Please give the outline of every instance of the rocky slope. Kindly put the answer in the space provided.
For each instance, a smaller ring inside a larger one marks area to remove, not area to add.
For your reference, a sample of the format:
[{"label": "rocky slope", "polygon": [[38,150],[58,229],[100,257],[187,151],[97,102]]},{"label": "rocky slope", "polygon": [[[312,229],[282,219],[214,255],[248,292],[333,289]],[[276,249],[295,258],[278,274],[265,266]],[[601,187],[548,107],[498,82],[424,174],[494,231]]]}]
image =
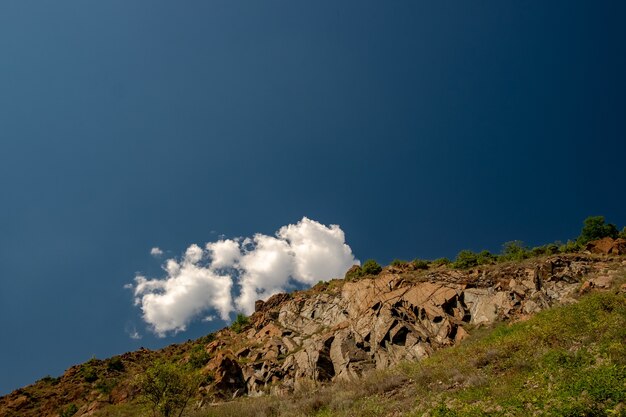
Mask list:
[{"label": "rocky slope", "polygon": [[104,361],[95,360],[70,368],[61,378],[46,378],[0,399],[0,416],[58,416],[70,404],[76,404],[76,416],[87,416],[108,405],[132,401],[137,392],[133,385],[133,378],[157,358],[184,363],[192,360],[199,351],[207,358],[200,371],[211,377],[200,387],[199,404],[246,395],[260,395],[267,392],[280,394],[289,392],[311,381],[330,382],[359,376],[368,370],[386,368],[405,360],[418,360],[441,348],[459,343],[476,327],[503,320],[523,320],[534,313],[558,303],[572,303],[580,292],[609,286],[614,278],[626,270],[624,256],[586,253],[536,258],[517,263],[504,263],[461,271],[443,267],[417,271],[412,265],[384,268],[380,274],[353,281],[335,280],[318,285],[310,290],[273,296],[265,302],[259,301],[247,327],[240,334],[226,328],[209,337],[157,351],[142,350]]}]

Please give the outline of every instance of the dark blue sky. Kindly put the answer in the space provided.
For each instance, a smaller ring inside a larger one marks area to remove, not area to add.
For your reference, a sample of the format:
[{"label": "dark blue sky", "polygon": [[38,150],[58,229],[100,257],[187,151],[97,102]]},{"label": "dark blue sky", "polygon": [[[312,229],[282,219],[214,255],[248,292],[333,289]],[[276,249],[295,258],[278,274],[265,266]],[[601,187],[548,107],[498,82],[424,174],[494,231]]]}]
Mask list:
[{"label": "dark blue sky", "polygon": [[231,237],[273,232],[306,216],[326,224],[339,224],[358,259],[453,257],[461,249],[498,251],[502,242],[519,238],[531,245],[576,237],[586,215],[602,214],[622,228],[626,223],[625,168],[626,140],[626,3],[622,1],[504,2],[500,0],[467,2],[271,1],[53,1],[7,0],[0,2],[0,320],[0,395],[94,356],[105,357],[143,346],[154,348],[203,334],[222,324],[195,323],[187,332],[161,340],[147,333],[139,342],[127,337],[130,326],[146,332],[130,292],[122,287],[139,272],[158,274],[159,262],[148,255],[154,245],[178,255],[191,243],[203,244],[221,234]]}]

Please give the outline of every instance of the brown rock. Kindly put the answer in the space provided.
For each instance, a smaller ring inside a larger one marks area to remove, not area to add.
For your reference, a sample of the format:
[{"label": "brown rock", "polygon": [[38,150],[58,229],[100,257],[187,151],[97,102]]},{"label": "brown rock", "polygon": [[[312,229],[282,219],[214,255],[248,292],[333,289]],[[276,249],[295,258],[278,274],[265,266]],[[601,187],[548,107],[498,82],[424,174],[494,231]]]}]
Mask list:
[{"label": "brown rock", "polygon": [[619,239],[614,239],[610,237],[605,237],[605,238],[589,242],[586,246],[586,249],[593,253],[606,254],[622,255],[626,254],[626,239],[618,238]]},{"label": "brown rock", "polygon": [[587,293],[593,288],[593,283],[590,281],[585,281],[581,286],[578,291],[580,295]]},{"label": "brown rock", "polygon": [[233,393],[238,392],[243,392],[240,390],[245,390],[246,385],[245,385],[242,371],[236,359],[229,353],[219,353],[214,359],[210,361],[206,370],[213,371],[215,380],[214,379],[213,388],[220,394],[227,397],[232,396]]}]

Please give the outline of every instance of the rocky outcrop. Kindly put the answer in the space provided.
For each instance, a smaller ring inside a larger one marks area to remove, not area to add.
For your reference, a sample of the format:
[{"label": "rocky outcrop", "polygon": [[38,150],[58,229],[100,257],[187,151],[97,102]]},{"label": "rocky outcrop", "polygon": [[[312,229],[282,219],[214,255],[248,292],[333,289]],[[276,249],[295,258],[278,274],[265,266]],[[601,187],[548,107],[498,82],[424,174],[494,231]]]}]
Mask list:
[{"label": "rocky outcrop", "polygon": [[[95,382],[86,382],[82,364],[71,368],[61,378],[46,378],[0,399],[0,416],[57,416],[70,402],[78,405],[77,417],[91,415],[107,405],[133,400],[137,394],[134,378],[155,360],[178,360],[185,364],[193,349],[202,348],[210,358],[201,371],[207,375],[199,391],[205,401],[225,400],[242,395],[259,395],[266,392],[282,394],[314,382],[328,382],[356,378],[371,370],[387,368],[404,360],[421,360],[439,349],[457,344],[468,336],[469,329],[505,320],[522,320],[557,303],[572,303],[579,294],[593,290],[610,288],[626,267],[625,259],[613,255],[615,251],[602,249],[602,254],[572,254],[532,259],[519,263],[504,263],[465,270],[456,270],[445,267],[419,270],[408,265],[385,268],[379,275],[353,280],[336,280],[290,294],[278,294],[257,303],[249,325],[239,334],[226,327],[209,337],[156,351],[144,349],[119,356],[124,369],[110,366],[109,360],[92,362],[99,379]],[[105,382],[112,380],[117,382],[109,391]],[[610,248],[621,247],[619,240],[613,240]],[[596,248],[610,247],[596,242]]]},{"label": "rocky outcrop", "polygon": [[592,256],[570,255],[553,257],[539,261],[529,261],[524,264],[502,264],[462,271],[443,268],[430,271],[403,271],[396,268],[387,268],[378,276],[343,283],[335,292],[325,290],[277,295],[258,305],[256,313],[252,316],[253,326],[245,332],[245,345],[236,355],[241,365],[246,392],[253,395],[268,391],[279,392],[288,391],[310,380],[325,382],[358,377],[369,370],[386,368],[405,360],[418,360],[430,355],[434,350],[456,344],[467,336],[466,325],[479,326],[503,320],[519,320],[558,303],[573,302],[584,276],[599,277],[609,266],[607,260]]},{"label": "rocky outcrop", "polygon": [[618,238],[619,239],[614,239],[610,237],[605,237],[605,238],[589,242],[586,246],[586,250],[592,253],[603,254],[623,255],[626,254],[626,239]]}]

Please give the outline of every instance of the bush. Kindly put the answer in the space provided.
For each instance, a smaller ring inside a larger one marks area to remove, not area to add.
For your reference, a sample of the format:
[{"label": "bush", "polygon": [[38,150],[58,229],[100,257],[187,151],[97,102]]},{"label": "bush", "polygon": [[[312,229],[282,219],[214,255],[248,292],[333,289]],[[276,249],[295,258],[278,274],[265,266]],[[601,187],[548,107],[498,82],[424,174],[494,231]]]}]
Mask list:
[{"label": "bush", "polygon": [[443,258],[439,258],[432,261],[430,263],[432,266],[437,267],[451,264],[451,262],[448,258],[444,257]]},{"label": "bush", "polygon": [[346,273],[344,277],[345,280],[352,281],[357,279],[364,275],[361,267],[357,265],[355,265],[349,269]]},{"label": "bush", "polygon": [[522,241],[517,240],[513,241],[510,241],[503,244],[501,258],[503,260],[520,261],[529,257],[530,257],[531,253]]},{"label": "bush", "polygon": [[232,323],[230,328],[236,333],[241,333],[245,328],[245,327],[249,325],[249,319],[245,314],[241,313],[239,313],[233,323]]},{"label": "bush", "polygon": [[36,382],[41,382],[43,383],[55,385],[59,382],[60,378],[61,377],[56,377],[56,378],[49,375],[47,375]]},{"label": "bush", "polygon": [[107,364],[107,369],[110,371],[122,372],[124,369],[124,365],[120,357],[118,356],[117,356],[110,359],[109,360]]},{"label": "bush", "polygon": [[182,414],[188,403],[199,387],[200,377],[198,373],[187,371],[172,364],[160,361],[155,363],[150,367],[140,376],[137,384],[140,391],[141,398],[150,406],[153,415],[159,414],[164,417],[168,417]]},{"label": "bush", "polygon": [[488,251],[486,250],[482,250],[477,256],[477,261],[479,265],[484,265],[493,264],[497,262],[498,258],[497,256],[492,254]]},{"label": "bush", "polygon": [[374,260],[372,259],[368,259],[370,260],[365,261],[362,267],[361,266],[362,274],[365,275],[378,275],[382,270],[381,266]]},{"label": "bush", "polygon": [[618,235],[619,238],[626,239],[626,227],[624,227],[620,233]]},{"label": "bush", "polygon": [[392,266],[396,267],[400,267],[404,266],[408,264],[408,262],[403,260],[398,259],[394,259],[390,264]]},{"label": "bush", "polygon": [[605,224],[605,220],[604,216],[590,216],[585,219],[583,228],[582,228],[580,236],[577,238],[577,242],[580,246],[584,245],[590,241],[600,239],[607,237],[617,238],[619,234],[617,227],[613,224]]},{"label": "bush", "polygon": [[569,253],[578,252],[581,248],[581,244],[580,244],[576,241],[567,240],[569,241],[559,247],[559,252],[564,253]]},{"label": "bush", "polygon": [[414,261],[413,259],[413,264],[416,269],[428,269],[429,265],[429,262],[425,260],[419,259],[415,259]]},{"label": "bush", "polygon": [[99,377],[95,366],[97,363],[97,359],[93,358],[81,366],[80,373],[85,381],[89,383],[96,381]]},{"label": "bush", "polygon": [[60,412],[60,417],[70,417],[74,416],[77,412],[78,411],[78,407],[73,403],[71,404],[70,404]]},{"label": "bush", "polygon": [[452,265],[453,268],[458,269],[465,269],[473,267],[478,265],[478,255],[470,250],[461,250],[457,255],[455,261]]},{"label": "bush", "polygon": [[188,362],[189,366],[193,369],[199,369],[203,367],[210,359],[210,355],[206,350],[203,345],[196,345],[192,350]]}]

